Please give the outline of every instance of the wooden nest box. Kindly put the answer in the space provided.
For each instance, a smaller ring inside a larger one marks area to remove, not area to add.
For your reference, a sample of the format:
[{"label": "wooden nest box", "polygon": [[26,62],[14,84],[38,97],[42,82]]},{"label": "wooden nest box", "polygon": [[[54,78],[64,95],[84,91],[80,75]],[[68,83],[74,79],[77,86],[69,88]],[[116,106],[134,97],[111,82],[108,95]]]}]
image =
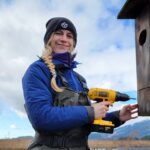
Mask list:
[{"label": "wooden nest box", "polygon": [[136,57],[137,75],[137,90],[139,109],[139,116],[149,116],[150,114],[150,0],[127,0],[123,7],[119,13],[118,15],[118,19],[135,19],[135,30],[136,50]]}]

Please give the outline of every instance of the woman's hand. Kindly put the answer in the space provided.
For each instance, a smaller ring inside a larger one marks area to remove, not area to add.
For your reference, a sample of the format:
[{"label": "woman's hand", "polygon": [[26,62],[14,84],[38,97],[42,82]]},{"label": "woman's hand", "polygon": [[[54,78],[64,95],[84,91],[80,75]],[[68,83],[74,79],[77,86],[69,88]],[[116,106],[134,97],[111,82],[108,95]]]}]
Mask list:
[{"label": "woman's hand", "polygon": [[103,117],[105,117],[108,110],[109,110],[109,106],[113,104],[110,102],[100,102],[98,103],[92,104],[93,109],[94,107],[95,119],[105,118]]},{"label": "woman's hand", "polygon": [[120,111],[119,117],[120,121],[127,121],[131,119],[137,118],[139,116],[137,115],[138,109],[138,104],[130,105],[131,104],[124,106]]}]

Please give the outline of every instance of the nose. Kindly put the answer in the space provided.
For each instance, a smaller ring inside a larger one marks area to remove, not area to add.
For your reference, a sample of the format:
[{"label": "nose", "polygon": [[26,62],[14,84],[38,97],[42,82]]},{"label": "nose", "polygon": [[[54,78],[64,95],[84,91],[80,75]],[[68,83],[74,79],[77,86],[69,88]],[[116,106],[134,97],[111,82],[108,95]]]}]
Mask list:
[{"label": "nose", "polygon": [[67,35],[65,34],[64,33],[61,37],[61,41],[66,42],[67,42]]}]

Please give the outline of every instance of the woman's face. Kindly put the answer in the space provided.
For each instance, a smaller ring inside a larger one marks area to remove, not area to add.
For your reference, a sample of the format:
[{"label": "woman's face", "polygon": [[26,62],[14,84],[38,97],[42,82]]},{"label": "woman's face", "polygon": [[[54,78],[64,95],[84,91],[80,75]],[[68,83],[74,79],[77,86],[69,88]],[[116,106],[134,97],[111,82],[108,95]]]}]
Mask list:
[{"label": "woman's face", "polygon": [[59,53],[70,52],[72,51],[74,47],[74,42],[73,35],[69,30],[65,30],[61,29],[55,32],[54,33],[52,38],[50,44],[51,47],[53,52],[55,53]]}]

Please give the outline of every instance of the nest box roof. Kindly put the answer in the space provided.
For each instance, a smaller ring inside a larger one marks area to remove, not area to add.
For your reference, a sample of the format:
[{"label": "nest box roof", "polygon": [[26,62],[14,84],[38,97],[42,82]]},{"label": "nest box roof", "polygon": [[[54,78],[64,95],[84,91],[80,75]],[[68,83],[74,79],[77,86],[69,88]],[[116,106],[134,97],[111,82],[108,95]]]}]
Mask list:
[{"label": "nest box roof", "polygon": [[136,19],[139,14],[142,10],[150,1],[150,0],[127,0],[126,2],[119,13],[117,17],[119,19]]}]

